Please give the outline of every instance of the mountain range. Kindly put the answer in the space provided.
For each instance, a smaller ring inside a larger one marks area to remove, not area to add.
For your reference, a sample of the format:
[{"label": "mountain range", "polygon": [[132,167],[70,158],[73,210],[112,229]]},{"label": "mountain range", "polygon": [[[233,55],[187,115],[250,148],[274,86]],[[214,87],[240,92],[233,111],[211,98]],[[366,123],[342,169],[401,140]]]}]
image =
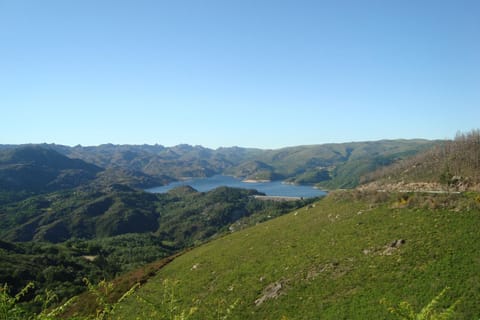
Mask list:
[{"label": "mountain range", "polygon": [[[381,141],[315,145],[291,147],[273,150],[267,150],[237,147],[212,149],[199,146],[181,145],[170,147],[158,145],[115,145],[109,144],[92,147],[77,146],[73,147],[52,144],[15,146],[11,145],[0,145],[0,150],[16,153],[15,149],[41,148],[55,151],[71,159],[78,159],[103,169],[122,170],[120,175],[130,177],[133,181],[124,180],[132,186],[149,187],[188,177],[204,177],[220,174],[234,175],[245,179],[270,180],[284,180],[295,183],[314,184],[327,188],[350,188],[358,185],[360,176],[377,168],[406,158],[442,142],[439,141],[419,140],[381,140]],[[118,179],[118,170],[113,174],[103,173],[112,180],[114,175]]]}]

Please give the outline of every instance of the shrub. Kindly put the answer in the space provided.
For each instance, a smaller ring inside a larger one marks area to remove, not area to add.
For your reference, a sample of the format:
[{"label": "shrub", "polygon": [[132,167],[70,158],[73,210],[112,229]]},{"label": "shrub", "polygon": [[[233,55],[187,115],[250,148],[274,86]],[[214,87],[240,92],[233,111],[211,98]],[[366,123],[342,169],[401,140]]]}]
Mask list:
[{"label": "shrub", "polygon": [[405,301],[400,302],[397,306],[389,306],[385,299],[381,300],[380,303],[386,305],[389,312],[394,315],[399,319],[406,320],[445,320],[452,319],[455,314],[455,308],[461,300],[459,299],[457,300],[447,308],[441,308],[440,303],[449,289],[449,287],[446,287],[433,299],[424,307],[417,314],[409,302]]}]

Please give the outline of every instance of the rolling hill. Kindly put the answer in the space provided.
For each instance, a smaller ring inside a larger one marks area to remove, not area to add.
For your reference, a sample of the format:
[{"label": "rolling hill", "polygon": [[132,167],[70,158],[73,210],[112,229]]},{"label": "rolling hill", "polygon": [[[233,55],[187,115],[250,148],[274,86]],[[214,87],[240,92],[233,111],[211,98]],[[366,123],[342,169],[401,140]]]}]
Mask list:
[{"label": "rolling hill", "polygon": [[[406,301],[418,312],[445,288],[450,288],[439,309],[455,304],[455,319],[473,319],[480,315],[480,287],[479,268],[480,236],[477,231],[480,226],[480,197],[476,194],[454,195],[404,194],[384,194],[353,192],[335,192],[319,202],[281,217],[235,233],[201,246],[182,255],[163,268],[133,295],[118,305],[114,319],[154,318],[156,314],[177,314],[194,310],[191,319],[211,319],[225,316],[229,319],[396,319],[380,301],[387,301],[394,305]],[[167,308],[171,300],[164,299],[174,292],[175,311]]]},{"label": "rolling hill", "polygon": [[78,159],[71,159],[53,150],[34,146],[26,146],[18,148],[4,151],[0,153],[0,188],[6,190],[36,192],[52,191],[75,187],[86,183],[93,180],[98,172],[102,171],[101,168]]},{"label": "rolling hill", "polygon": [[199,192],[189,187],[180,187],[165,194],[153,194],[120,185],[114,185],[105,189],[69,190],[32,197],[0,208],[0,239],[17,242],[42,241],[57,243],[73,239],[92,239],[109,237],[126,234],[152,233],[164,241],[168,241],[181,248],[192,245],[195,241],[203,241],[221,232],[227,231],[232,224],[240,225],[249,224],[248,219],[264,220],[286,212],[313,200],[300,200],[289,203],[274,203],[255,199],[252,195],[259,195],[258,191],[221,187],[205,193]]}]

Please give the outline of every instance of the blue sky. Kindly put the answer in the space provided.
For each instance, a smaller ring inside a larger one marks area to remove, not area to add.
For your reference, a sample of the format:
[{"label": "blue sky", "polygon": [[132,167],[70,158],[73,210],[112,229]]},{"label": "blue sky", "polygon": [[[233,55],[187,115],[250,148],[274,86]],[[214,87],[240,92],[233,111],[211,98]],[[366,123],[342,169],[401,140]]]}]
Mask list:
[{"label": "blue sky", "polygon": [[359,0],[344,1],[262,0],[151,0],[70,0],[0,0],[0,143],[47,143],[94,145],[105,143],[126,144],[161,144],[169,146],[184,143],[209,147],[234,146],[273,148],[295,145],[401,138],[420,138],[437,139],[452,138],[458,130],[465,131],[480,127],[480,1],[444,0],[429,1]]}]

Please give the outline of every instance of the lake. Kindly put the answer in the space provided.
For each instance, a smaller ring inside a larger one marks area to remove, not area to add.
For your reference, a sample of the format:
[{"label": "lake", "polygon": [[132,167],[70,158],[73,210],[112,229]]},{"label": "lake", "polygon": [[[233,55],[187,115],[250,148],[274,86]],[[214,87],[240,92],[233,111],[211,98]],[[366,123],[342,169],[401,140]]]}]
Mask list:
[{"label": "lake", "polygon": [[248,189],[255,189],[269,196],[300,197],[308,198],[322,196],[327,193],[323,191],[309,186],[287,184],[280,181],[262,182],[248,183],[231,176],[215,175],[215,176],[204,178],[196,178],[173,182],[167,185],[147,189],[146,191],[154,193],[164,193],[176,187],[188,185],[201,192],[206,192],[221,186],[225,186]]}]

